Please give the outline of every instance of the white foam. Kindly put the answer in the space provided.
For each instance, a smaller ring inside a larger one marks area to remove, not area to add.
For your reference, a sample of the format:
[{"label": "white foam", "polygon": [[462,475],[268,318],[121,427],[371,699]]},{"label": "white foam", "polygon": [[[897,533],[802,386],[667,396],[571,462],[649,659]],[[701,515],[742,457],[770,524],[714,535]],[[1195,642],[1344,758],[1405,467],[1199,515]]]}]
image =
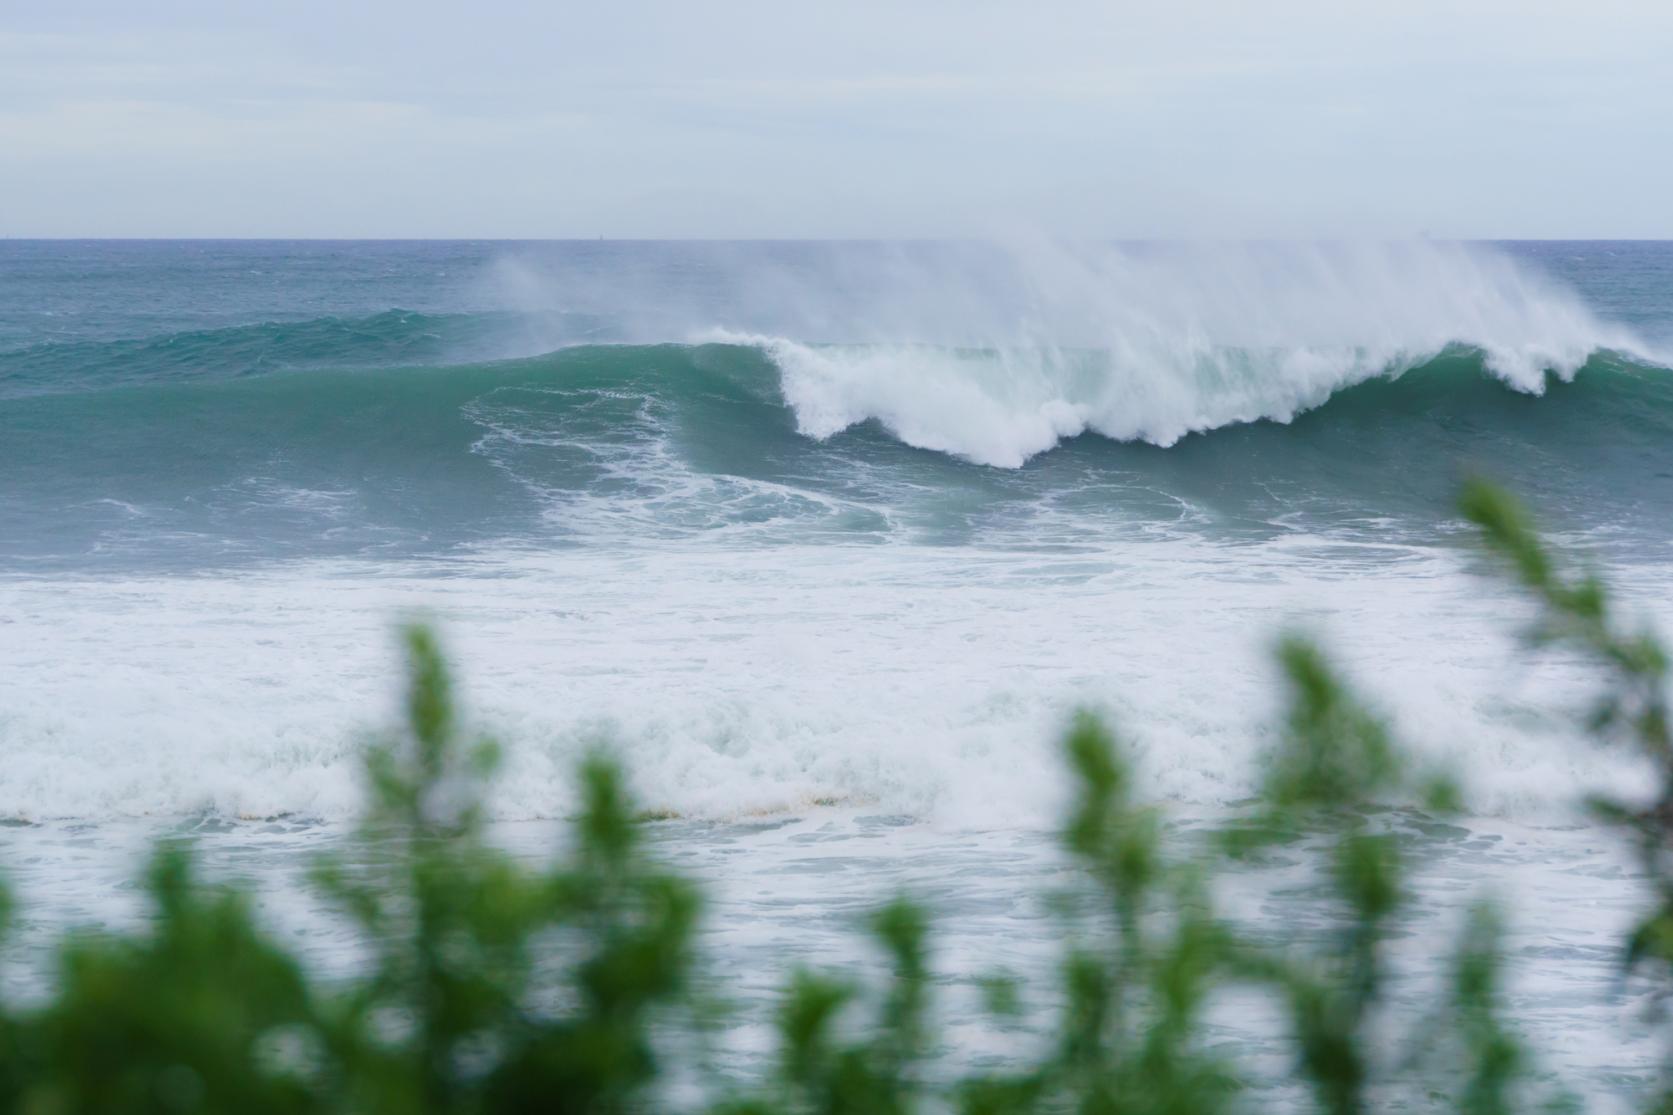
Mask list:
[{"label": "white foam", "polygon": [[698,338],[760,346],[781,369],[783,392],[804,434],[819,439],[874,418],[908,444],[1012,468],[1063,440],[1087,431],[1165,446],[1190,433],[1261,419],[1288,421],[1349,384],[1407,369],[1457,344],[1478,349],[1490,371],[1518,391],[1541,393],[1548,374],[1570,379],[1594,352],[1609,350],[1657,359],[1629,329],[1600,321],[1572,292],[1496,251],[1482,247],[1417,241],[1361,244],[1169,245],[1143,249],[1028,243],[977,259],[900,262],[875,270],[871,302],[841,325],[834,344],[809,344],[816,333],[707,329]]},{"label": "white foam", "polygon": [[1114,543],[1072,555],[888,546],[745,547],[686,543],[505,557],[443,577],[310,564],[227,578],[0,581],[0,676],[5,676],[0,816],[91,818],[214,810],[227,815],[349,817],[357,806],[360,732],[394,716],[391,623],[409,610],[426,609],[443,618],[475,719],[503,738],[508,771],[494,804],[502,818],[559,816],[569,809],[572,766],[584,749],[603,741],[622,751],[648,807],[700,818],[802,812],[832,802],[956,826],[1051,825],[1063,790],[1056,736],[1071,708],[1083,704],[1109,711],[1143,754],[1147,789],[1176,801],[1225,802],[1249,794],[1275,703],[1268,642],[1281,623],[1300,616],[1330,635],[1364,684],[1397,714],[1414,744],[1460,767],[1483,811],[1544,816],[1589,784],[1629,784],[1630,765],[1507,712],[1519,699],[1578,693],[1581,675],[1560,659],[1543,666],[1537,690],[1522,686],[1512,631],[1518,610],[1464,574],[1453,556],[1417,550],[1397,561],[1297,553],[1295,542],[1220,548],[1165,541]]}]

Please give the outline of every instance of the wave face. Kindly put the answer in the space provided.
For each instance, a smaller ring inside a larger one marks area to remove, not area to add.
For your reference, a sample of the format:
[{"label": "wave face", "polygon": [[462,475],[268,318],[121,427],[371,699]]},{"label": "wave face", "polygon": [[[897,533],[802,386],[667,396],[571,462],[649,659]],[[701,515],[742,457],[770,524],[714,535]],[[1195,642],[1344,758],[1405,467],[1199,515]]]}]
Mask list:
[{"label": "wave face", "polygon": [[[1460,471],[1480,468],[1508,478],[1574,524],[1642,525],[1670,510],[1665,471],[1673,432],[1673,379],[1630,338],[1599,326],[1591,337],[1506,332],[1489,341],[1331,348],[1182,346],[1167,369],[1102,348],[998,349],[927,345],[819,344],[738,333],[705,343],[578,345],[523,359],[425,366],[386,365],[488,336],[494,322],[387,313],[352,323],[334,319],[198,333],[161,340],[39,347],[11,355],[0,422],[0,465],[10,480],[0,511],[9,556],[34,563],[105,554],[111,559],[228,560],[275,555],[417,554],[516,538],[530,544],[576,544],[719,530],[793,542],[802,532],[954,542],[1088,538],[1126,527],[1241,532],[1375,523],[1417,532],[1442,528]],[[41,369],[72,360],[82,373],[43,381]]]}]

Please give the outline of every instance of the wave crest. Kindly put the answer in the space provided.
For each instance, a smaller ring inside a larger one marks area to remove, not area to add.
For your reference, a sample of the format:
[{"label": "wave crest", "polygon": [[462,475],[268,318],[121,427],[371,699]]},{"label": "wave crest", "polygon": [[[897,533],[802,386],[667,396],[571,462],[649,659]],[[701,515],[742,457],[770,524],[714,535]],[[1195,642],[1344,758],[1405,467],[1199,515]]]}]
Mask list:
[{"label": "wave crest", "polygon": [[[1475,247],[1418,243],[1387,245],[1277,245],[1081,250],[1037,246],[1008,258],[1007,300],[984,292],[964,299],[969,320],[954,329],[942,288],[921,332],[941,339],[814,344],[783,334],[710,329],[700,339],[755,346],[781,370],[783,395],[804,435],[820,439],[873,419],[910,445],[1009,469],[1088,430],[1113,439],[1169,446],[1188,434],[1264,419],[1285,423],[1355,383],[1405,372],[1450,352],[1473,351],[1491,374],[1518,391],[1541,394],[1550,374],[1568,381],[1594,354],[1615,353],[1647,363],[1663,363],[1631,330],[1602,321],[1571,292],[1497,252]],[[917,285],[965,281],[924,273]]]}]

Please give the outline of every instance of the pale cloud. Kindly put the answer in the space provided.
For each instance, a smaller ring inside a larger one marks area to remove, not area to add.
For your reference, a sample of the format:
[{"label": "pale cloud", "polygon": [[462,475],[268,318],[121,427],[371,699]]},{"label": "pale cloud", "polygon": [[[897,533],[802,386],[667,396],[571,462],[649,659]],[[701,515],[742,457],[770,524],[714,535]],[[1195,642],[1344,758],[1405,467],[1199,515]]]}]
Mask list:
[{"label": "pale cloud", "polygon": [[160,0],[144,5],[66,0],[0,16],[0,235],[969,236],[1016,224],[1094,236],[1394,234],[1481,236],[1672,236],[1673,5],[1627,2],[1340,2],[1020,3],[977,0],[828,4],[622,0],[611,5],[487,0],[470,9],[426,0],[218,4]]}]

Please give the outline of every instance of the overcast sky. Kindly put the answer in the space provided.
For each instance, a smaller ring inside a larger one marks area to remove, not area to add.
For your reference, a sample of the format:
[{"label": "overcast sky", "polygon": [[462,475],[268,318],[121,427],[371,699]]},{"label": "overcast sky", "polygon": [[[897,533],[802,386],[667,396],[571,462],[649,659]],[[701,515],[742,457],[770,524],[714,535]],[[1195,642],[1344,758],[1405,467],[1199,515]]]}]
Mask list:
[{"label": "overcast sky", "polygon": [[1091,3],[660,0],[426,1],[0,0],[0,236],[795,237],[966,236],[1019,229],[1099,237],[1358,235],[1470,237],[1673,237],[1673,4],[1666,0],[1222,2]]}]

